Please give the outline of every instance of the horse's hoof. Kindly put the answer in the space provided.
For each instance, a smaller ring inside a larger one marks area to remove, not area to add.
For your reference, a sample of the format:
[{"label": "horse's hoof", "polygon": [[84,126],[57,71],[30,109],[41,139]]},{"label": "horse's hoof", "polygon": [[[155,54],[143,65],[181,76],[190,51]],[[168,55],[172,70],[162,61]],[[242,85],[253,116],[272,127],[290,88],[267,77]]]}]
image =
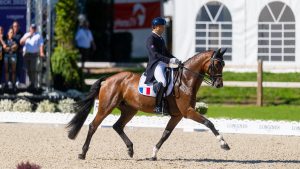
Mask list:
[{"label": "horse's hoof", "polygon": [[230,150],[230,146],[229,148],[228,144],[223,144],[225,145],[221,145],[221,148],[225,150]]},{"label": "horse's hoof", "polygon": [[128,148],[128,154],[132,159],[134,154],[133,148]]},{"label": "horse's hoof", "polygon": [[153,157],[149,159],[152,161],[157,161],[157,157]]},{"label": "horse's hoof", "polygon": [[79,154],[78,157],[79,159],[84,160],[85,160],[85,158],[86,156],[82,154]]},{"label": "horse's hoof", "polygon": [[157,157],[153,157],[149,158],[146,158],[146,160],[151,161],[157,161]]}]

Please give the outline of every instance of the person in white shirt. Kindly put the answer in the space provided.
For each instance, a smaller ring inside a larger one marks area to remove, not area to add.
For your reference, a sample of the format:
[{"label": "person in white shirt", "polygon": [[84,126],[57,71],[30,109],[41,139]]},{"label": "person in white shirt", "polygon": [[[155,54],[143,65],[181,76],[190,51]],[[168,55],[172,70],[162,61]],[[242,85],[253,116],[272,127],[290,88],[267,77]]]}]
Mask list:
[{"label": "person in white shirt", "polygon": [[20,40],[23,36],[24,34],[21,30],[19,22],[15,20],[15,22],[14,20],[11,27],[12,27],[14,31],[14,37],[13,37],[15,41],[16,41],[18,45],[16,69],[16,81],[17,79],[16,86],[18,88],[24,88],[26,81],[26,70],[24,62],[23,53],[23,48],[20,44]]},{"label": "person in white shirt", "polygon": [[86,20],[79,28],[76,34],[75,41],[76,39],[76,45],[79,50],[79,51],[81,55],[81,63],[82,61],[81,67],[84,68],[84,64],[85,60],[89,57],[90,53],[90,50],[92,46],[93,50],[96,50],[96,45],[95,45],[93,37],[91,32],[88,27],[88,23]]},{"label": "person in white shirt", "polygon": [[44,52],[44,44],[42,36],[37,32],[37,28],[35,24],[31,24],[29,32],[25,33],[23,37],[21,38],[20,43],[22,45],[24,45],[23,48],[24,61],[27,69],[28,77],[29,75],[30,84],[29,88],[35,88],[36,86],[36,70],[37,64],[36,66],[38,56],[43,57],[45,57]]}]

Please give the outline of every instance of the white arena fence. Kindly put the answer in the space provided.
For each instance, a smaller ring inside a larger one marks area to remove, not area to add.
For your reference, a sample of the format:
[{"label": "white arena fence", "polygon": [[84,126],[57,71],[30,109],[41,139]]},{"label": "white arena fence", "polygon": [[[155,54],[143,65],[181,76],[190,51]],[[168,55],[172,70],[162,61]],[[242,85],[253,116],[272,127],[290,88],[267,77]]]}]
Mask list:
[{"label": "white arena fence", "polygon": [[[227,119],[217,119],[209,118],[215,125],[218,130],[222,133],[231,133],[254,134],[283,135],[300,136],[300,122],[273,121],[249,120]],[[27,112],[0,112],[0,122],[5,123],[26,123],[49,124],[67,124],[72,118],[75,114],[67,113],[49,113]],[[166,125],[170,117],[164,116],[135,116],[127,125],[127,127],[132,127],[165,128]],[[177,129],[182,129],[187,132],[200,131],[207,131],[208,129],[204,125],[200,124],[188,119],[184,119],[177,125]],[[102,122],[101,127],[110,127],[116,122],[119,117],[118,115],[110,115]],[[94,114],[90,114],[86,120],[85,125],[87,125],[94,119]]]}]

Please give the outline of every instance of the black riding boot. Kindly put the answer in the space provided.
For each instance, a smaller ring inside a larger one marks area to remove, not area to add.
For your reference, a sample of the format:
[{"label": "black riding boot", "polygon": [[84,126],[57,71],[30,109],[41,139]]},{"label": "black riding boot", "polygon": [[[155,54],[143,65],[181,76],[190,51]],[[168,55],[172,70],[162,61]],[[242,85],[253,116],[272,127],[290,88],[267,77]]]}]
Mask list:
[{"label": "black riding boot", "polygon": [[157,89],[156,102],[156,106],[154,110],[155,113],[161,113],[163,112],[163,108],[162,104],[164,92],[164,87],[162,83],[160,83],[162,82],[158,83],[156,87]]}]

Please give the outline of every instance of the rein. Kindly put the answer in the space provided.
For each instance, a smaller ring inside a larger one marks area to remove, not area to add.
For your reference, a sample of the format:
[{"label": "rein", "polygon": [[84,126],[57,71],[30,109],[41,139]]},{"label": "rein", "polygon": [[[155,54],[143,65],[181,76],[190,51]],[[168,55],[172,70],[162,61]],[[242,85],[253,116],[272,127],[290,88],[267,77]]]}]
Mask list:
[{"label": "rein", "polygon": [[210,59],[210,64],[208,69],[210,73],[210,75],[208,75],[205,73],[201,73],[195,72],[191,70],[190,69],[185,67],[183,63],[180,63],[178,66],[179,69],[178,74],[175,79],[174,84],[174,86],[180,76],[180,82],[181,84],[181,79],[183,71],[183,69],[184,69],[192,73],[198,77],[198,78],[202,78],[202,80],[206,83],[211,86],[213,86],[214,82],[217,77],[222,77],[222,74],[215,74],[213,75],[211,74],[214,69],[215,69],[215,65],[214,62],[215,60],[219,62],[223,68],[225,66],[225,62],[224,61],[213,57],[213,58]]},{"label": "rein", "polygon": [[[186,70],[190,72],[199,78],[200,78],[207,84],[211,86],[213,86],[217,78],[222,77],[222,74],[215,73],[217,69],[215,64],[214,61],[217,61],[217,64],[219,64],[223,67],[225,66],[225,62],[222,60],[216,57],[216,55],[219,55],[220,53],[219,49],[216,54],[215,51],[210,59],[210,64],[208,68],[208,70],[209,74],[205,73],[199,73],[192,70],[186,67],[185,67],[183,63],[180,63],[178,66],[178,72],[174,80],[174,87],[177,82],[178,78],[179,80],[179,84],[178,86],[180,87],[182,82],[181,81],[183,73],[183,70]],[[226,50],[221,53],[223,55]]]},{"label": "rein", "polygon": [[[179,64],[178,67],[178,72],[176,76],[175,75],[175,79],[173,83],[174,88],[178,79],[179,79],[178,89],[179,91],[179,86],[180,88],[182,82],[181,78],[182,80],[183,71],[184,69],[192,73],[198,77],[198,78],[202,78],[203,81],[209,85],[213,86],[211,85],[213,85],[212,79],[210,78],[211,77],[205,74],[195,72],[185,67],[184,68],[184,64]],[[175,92],[173,92],[173,96],[175,96]]]},{"label": "rein", "polygon": [[[180,65],[179,66],[179,72],[181,75],[182,77],[183,69],[184,69],[192,73],[199,78],[202,78],[203,81],[209,85],[212,85],[213,84],[212,79],[209,75],[201,73],[195,72],[191,70],[188,68],[184,67],[184,65],[182,64]],[[175,79],[175,83],[177,80],[178,79]],[[180,80],[181,82],[181,77]]]}]

